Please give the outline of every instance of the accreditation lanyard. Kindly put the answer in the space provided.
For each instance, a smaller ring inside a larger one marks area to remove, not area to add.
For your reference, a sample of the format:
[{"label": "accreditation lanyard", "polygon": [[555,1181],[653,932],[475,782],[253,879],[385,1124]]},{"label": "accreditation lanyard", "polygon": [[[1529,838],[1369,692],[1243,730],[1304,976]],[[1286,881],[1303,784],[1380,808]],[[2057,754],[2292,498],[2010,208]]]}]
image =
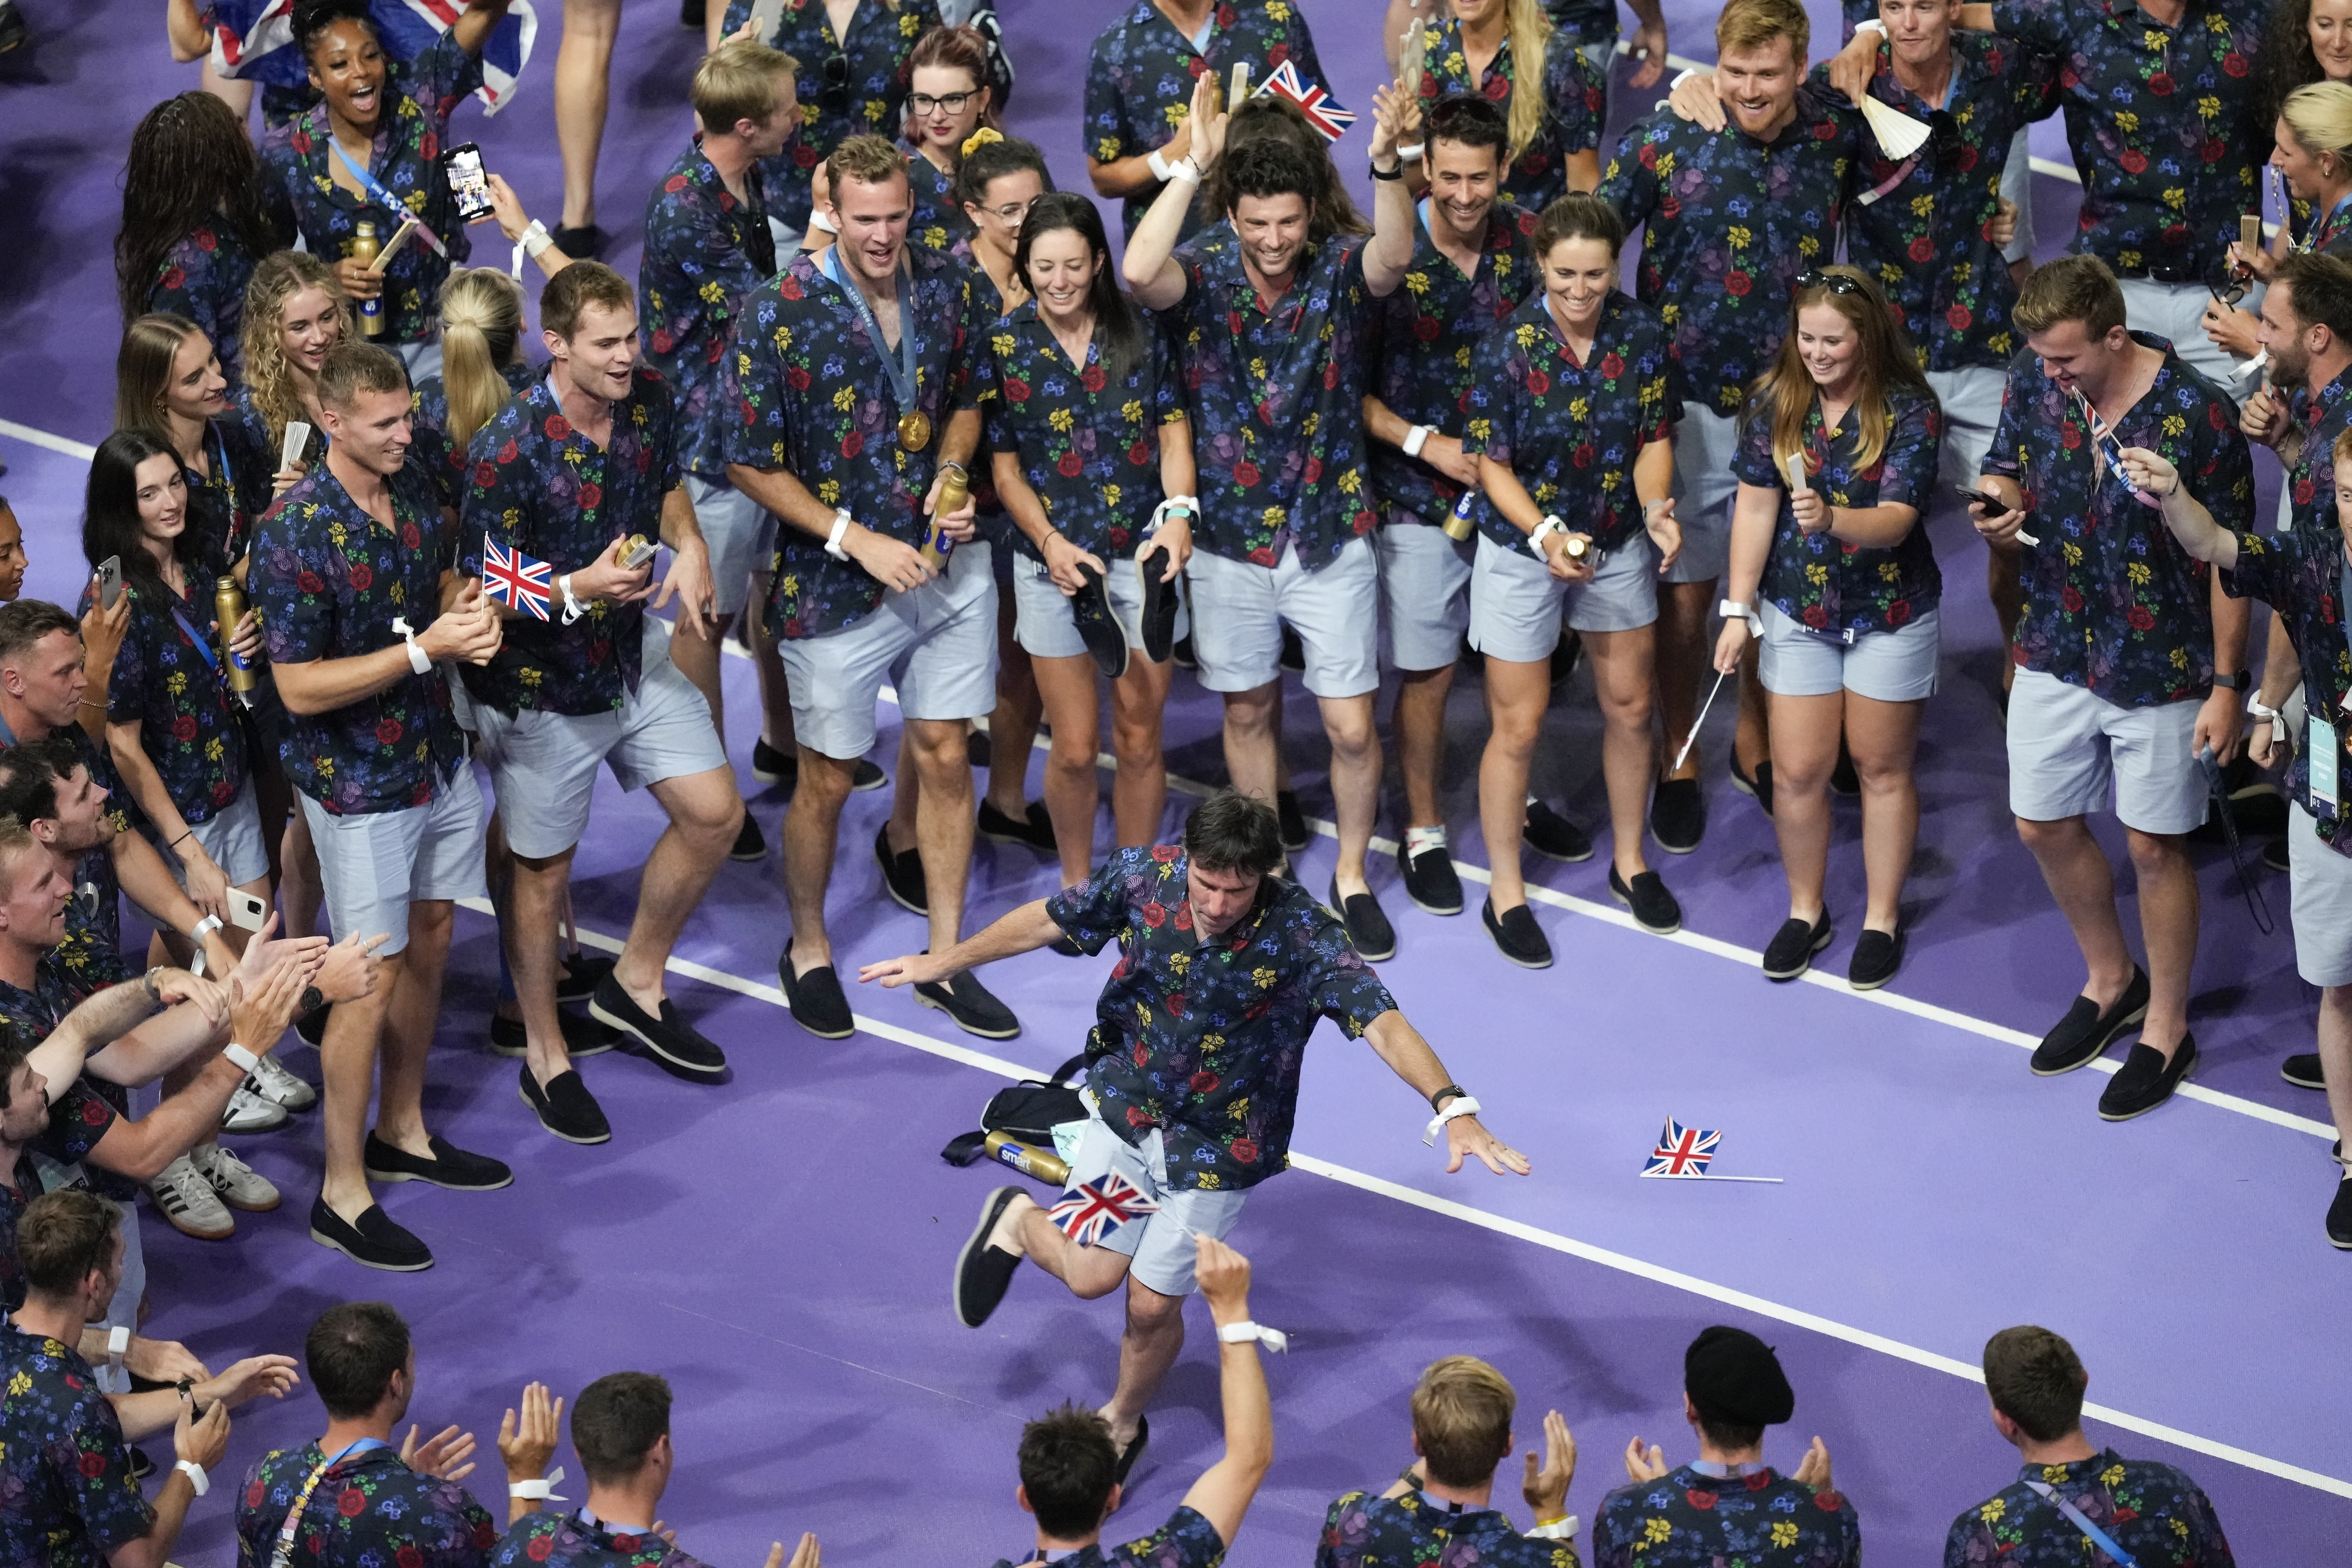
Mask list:
[{"label": "accreditation lanyard", "polygon": [[2347,193],[2325,214],[2316,219],[2310,229],[2295,247],[2298,252],[2308,253],[2319,247],[2323,237],[2329,235],[2332,228],[2347,211],[2352,209],[2352,193]]},{"label": "accreditation lanyard", "polygon": [[399,222],[413,222],[421,239],[438,256],[446,260],[447,253],[442,241],[430,225],[412,213],[406,204],[392,194],[370,171],[354,162],[333,136],[330,128],[327,137],[330,149],[364,190],[373,202]]},{"label": "accreditation lanyard", "polygon": [[[919,350],[916,329],[916,314],[911,288],[901,292],[901,329],[898,363],[892,363],[876,315],[855,283],[844,277],[837,267],[837,245],[821,253],[820,267],[847,296],[866,331],[874,351],[888,382],[900,415],[919,412]],[[910,271],[900,275],[911,282]]]},{"label": "accreditation lanyard", "polygon": [[381,1439],[363,1437],[325,1458],[310,1473],[297,1495],[278,1532],[278,1538],[271,1558],[271,1568],[288,1568],[301,1519],[317,1485],[329,1470],[350,1456],[374,1448],[389,1448],[391,1445]]},{"label": "accreditation lanyard", "polygon": [[[2333,817],[2341,813],[2338,735],[2333,722],[2325,715],[2326,700],[2308,701],[2307,731],[2305,756],[2308,779],[2307,787],[2315,815]],[[2352,564],[2345,561],[2338,548],[2339,587],[2339,620],[2342,606],[2352,602]],[[2342,632],[2352,643],[2352,628]]]},{"label": "accreditation lanyard", "polygon": [[2066,1520],[2100,1551],[2106,1554],[2118,1568],[2137,1568],[2136,1560],[2108,1535],[2089,1520],[2075,1505],[2060,1495],[2047,1482],[2027,1481],[2028,1488],[2055,1507]]}]

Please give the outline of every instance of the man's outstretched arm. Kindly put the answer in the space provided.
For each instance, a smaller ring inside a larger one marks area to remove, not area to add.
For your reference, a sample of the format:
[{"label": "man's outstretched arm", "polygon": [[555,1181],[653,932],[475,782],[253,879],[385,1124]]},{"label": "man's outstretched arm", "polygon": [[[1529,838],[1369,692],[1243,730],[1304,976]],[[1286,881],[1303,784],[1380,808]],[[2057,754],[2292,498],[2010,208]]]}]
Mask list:
[{"label": "man's outstretched arm", "polygon": [[1047,912],[1047,899],[1038,899],[1011,911],[982,930],[939,954],[910,955],[862,967],[858,974],[861,983],[878,980],[886,988],[943,980],[970,968],[1051,945],[1064,936],[1062,928]]},{"label": "man's outstretched arm", "polygon": [[[1365,1038],[1386,1063],[1425,1100],[1453,1082],[1432,1047],[1399,1010],[1391,1009],[1378,1016],[1364,1030]],[[1531,1166],[1526,1155],[1504,1144],[1481,1125],[1475,1114],[1462,1114],[1443,1123],[1449,1153],[1448,1174],[1460,1170],[1465,1157],[1476,1157],[1496,1174],[1528,1175]]]}]

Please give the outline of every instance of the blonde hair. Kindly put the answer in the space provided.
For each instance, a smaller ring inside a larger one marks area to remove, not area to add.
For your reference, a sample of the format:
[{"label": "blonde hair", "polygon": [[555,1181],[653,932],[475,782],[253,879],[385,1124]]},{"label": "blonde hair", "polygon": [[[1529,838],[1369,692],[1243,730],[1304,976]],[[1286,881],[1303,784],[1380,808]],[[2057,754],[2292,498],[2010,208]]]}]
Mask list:
[{"label": "blonde hair", "polygon": [[1544,89],[1548,47],[1555,28],[1542,0],[1507,0],[1505,27],[1514,56],[1514,89],[1507,116],[1508,163],[1515,164],[1539,134],[1545,109]]},{"label": "blonde hair", "polygon": [[[1774,468],[1785,474],[1790,457],[1802,450],[1804,431],[1818,392],[1802,359],[1796,327],[1799,311],[1825,303],[1855,327],[1859,341],[1859,378],[1852,413],[1859,418],[1860,445],[1854,465],[1860,470],[1874,466],[1885,454],[1890,424],[1887,393],[1896,385],[1932,395],[1906,335],[1896,322],[1884,295],[1865,273],[1847,265],[1822,267],[1825,281],[1792,293],[1787,333],[1774,363],[1752,384],[1748,408],[1769,413]],[[1848,278],[1861,286],[1850,293],[1832,292],[1827,279]]]},{"label": "blonde hair", "polygon": [[353,340],[357,329],[352,307],[330,267],[308,252],[278,251],[265,257],[255,269],[247,287],[241,337],[246,383],[267,427],[273,449],[282,443],[286,424],[303,418],[304,409],[292,371],[285,358],[279,338],[280,319],[286,300],[310,287],[322,288],[336,304],[342,340]]},{"label": "blonde hair", "polygon": [[781,99],[776,78],[796,74],[797,61],[791,55],[764,44],[746,39],[731,39],[706,56],[694,73],[688,99],[707,134],[731,134],[740,120],[764,121],[775,112]]},{"label": "blonde hair", "polygon": [[1492,1480],[1498,1463],[1509,1454],[1517,1394],[1507,1380],[1491,1364],[1467,1354],[1440,1358],[1424,1370],[1412,1393],[1411,1404],[1413,1429],[1426,1475],[1433,1480],[1452,1487],[1475,1487]]},{"label": "blonde hair", "polygon": [[905,154],[888,139],[870,132],[845,138],[824,161],[829,189],[837,206],[845,179],[875,185],[885,184],[895,177],[905,177],[908,166]]},{"label": "blonde hair", "polygon": [[118,352],[114,428],[145,430],[169,444],[171,438],[164,407],[178,354],[190,340],[203,336],[202,329],[194,322],[169,313],[146,313],[127,324]]},{"label": "blonde hair", "polygon": [[454,448],[462,450],[511,394],[501,371],[520,359],[523,324],[523,302],[520,286],[496,267],[454,269],[439,291],[444,387],[446,405],[446,434]]},{"label": "blonde hair", "polygon": [[2352,85],[2335,80],[2309,84],[2290,93],[2283,102],[2280,113],[2302,150],[2314,157],[2334,154],[2338,179],[2352,172]]},{"label": "blonde hair", "polygon": [[2127,308],[2119,283],[2104,260],[2089,254],[2058,257],[2035,269],[2021,287],[2011,318],[2017,329],[2029,336],[2044,334],[2068,319],[2082,322],[2091,341],[2101,341],[2116,328],[2127,326]]},{"label": "blonde hair", "polygon": [[1810,19],[1800,0],[1727,0],[1718,17],[1716,31],[1718,55],[1758,50],[1780,37],[1790,39],[1793,58],[1801,64],[1810,45]]}]

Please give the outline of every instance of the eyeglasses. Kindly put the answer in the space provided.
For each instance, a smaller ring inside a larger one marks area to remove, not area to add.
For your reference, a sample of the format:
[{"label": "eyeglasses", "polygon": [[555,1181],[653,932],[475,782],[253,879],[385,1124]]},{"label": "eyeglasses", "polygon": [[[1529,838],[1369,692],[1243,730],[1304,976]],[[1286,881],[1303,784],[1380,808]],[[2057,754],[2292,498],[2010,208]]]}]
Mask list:
[{"label": "eyeglasses", "polygon": [[821,71],[824,86],[820,102],[825,111],[835,115],[845,114],[848,108],[848,86],[850,61],[845,53],[837,49],[821,62]]},{"label": "eyeglasses", "polygon": [[1033,201],[1008,204],[995,208],[982,208],[992,216],[1009,226],[1016,226],[1022,224],[1034,204]]},{"label": "eyeglasses", "polygon": [[1818,269],[1808,269],[1797,277],[1792,287],[1796,292],[1822,288],[1834,295],[1848,296],[1864,292],[1861,280],[1848,275],[1826,273]]},{"label": "eyeglasses", "polygon": [[927,116],[939,110],[956,115],[961,112],[969,101],[977,96],[977,89],[967,91],[937,96],[917,93],[910,95],[908,102],[916,116]]}]

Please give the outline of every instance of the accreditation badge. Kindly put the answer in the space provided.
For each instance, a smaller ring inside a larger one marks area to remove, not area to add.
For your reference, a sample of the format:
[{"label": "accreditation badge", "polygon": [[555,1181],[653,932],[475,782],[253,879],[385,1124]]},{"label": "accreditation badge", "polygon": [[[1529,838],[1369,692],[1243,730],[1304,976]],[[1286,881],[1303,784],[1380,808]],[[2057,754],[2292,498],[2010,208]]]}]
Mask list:
[{"label": "accreditation badge", "polygon": [[2336,816],[2339,810],[2338,761],[2340,754],[2336,732],[2333,725],[2315,712],[2309,716],[2306,751],[2309,796],[2314,815],[2323,817]]}]

